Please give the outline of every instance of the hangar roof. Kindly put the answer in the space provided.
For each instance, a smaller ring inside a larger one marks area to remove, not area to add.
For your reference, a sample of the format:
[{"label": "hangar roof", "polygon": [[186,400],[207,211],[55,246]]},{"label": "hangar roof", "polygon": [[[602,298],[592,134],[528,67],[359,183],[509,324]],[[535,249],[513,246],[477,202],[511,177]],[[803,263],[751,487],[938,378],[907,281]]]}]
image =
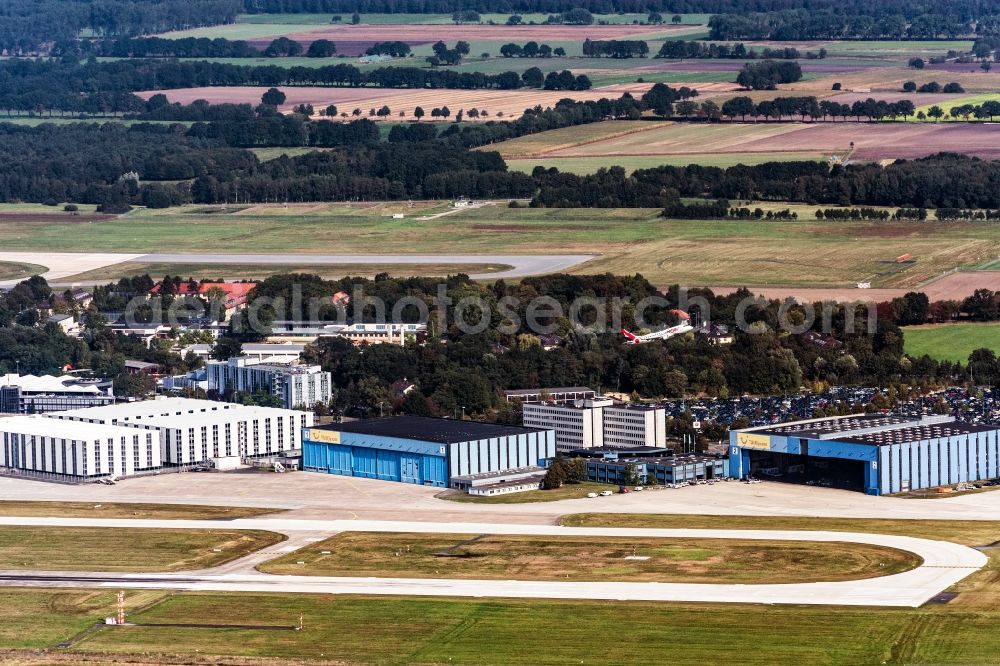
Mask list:
[{"label": "hangar roof", "polygon": [[748,429],[744,432],[769,435],[786,436],[864,444],[881,445],[919,441],[972,433],[986,432],[1000,429],[995,426],[981,425],[958,421],[948,416],[928,416],[920,417],[873,414],[856,415],[813,419]]},{"label": "hangar roof", "polygon": [[541,429],[484,423],[472,421],[416,416],[394,416],[320,426],[316,429],[443,443],[453,443],[518,435],[535,432],[545,432]]},{"label": "hangar roof", "polygon": [[836,433],[871,428],[891,428],[917,422],[913,417],[899,416],[891,416],[879,414],[861,414],[848,416],[833,417],[792,422],[750,429],[749,432],[772,435],[791,436],[815,439],[822,437],[827,438]]},{"label": "hangar roof", "polygon": [[857,434],[837,439],[846,442],[868,444],[884,445],[913,442],[967,434],[992,431],[1000,429],[995,426],[980,425],[956,421],[946,423],[930,424],[915,424],[911,426],[875,432]]}]

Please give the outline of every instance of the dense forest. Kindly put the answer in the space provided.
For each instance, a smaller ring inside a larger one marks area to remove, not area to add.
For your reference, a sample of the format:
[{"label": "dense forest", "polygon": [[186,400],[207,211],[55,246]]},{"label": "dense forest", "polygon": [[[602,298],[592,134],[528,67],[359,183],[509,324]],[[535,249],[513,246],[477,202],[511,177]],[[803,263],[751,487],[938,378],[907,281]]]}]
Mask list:
[{"label": "dense forest", "polygon": [[939,155],[910,161],[901,160],[885,167],[875,164],[830,165],[817,162],[776,162],[753,166],[739,165],[725,169],[695,165],[680,167],[665,166],[635,171],[630,177],[618,166],[591,175],[577,175],[537,166],[533,173],[540,190],[531,204],[548,207],[665,207],[679,197],[706,197],[731,200],[764,200],[845,205],[969,208],[993,208],[1000,204],[1000,163],[952,154]]},{"label": "dense forest", "polygon": [[591,87],[591,81],[584,75],[575,76],[566,70],[535,77],[521,75],[512,71],[493,74],[447,70],[389,66],[363,71],[353,65],[343,64],[314,67],[247,66],[202,61],[188,62],[149,59],[123,60],[109,62],[11,59],[0,62],[0,110],[41,113],[57,112],[107,114],[135,113],[142,110],[144,102],[133,93],[141,91],[209,86],[299,86],[425,88],[460,89],[514,89],[529,87],[552,89],[585,90]]},{"label": "dense forest", "polygon": [[[669,207],[683,197],[717,199],[794,201],[815,204],[962,209],[994,209],[1000,207],[1000,162],[947,154],[883,166],[876,164],[831,165],[815,162],[778,162],[724,169],[694,165],[637,170],[630,176],[619,166],[582,176],[537,166],[531,175],[509,172],[498,153],[468,150],[506,138],[613,117],[637,117],[644,103],[624,95],[622,99],[558,103],[554,109],[531,109],[512,122],[450,123],[444,132],[415,123],[392,133],[390,143],[381,141],[375,124],[365,118],[348,123],[309,119],[299,114],[281,115],[265,104],[254,110],[247,105],[174,107],[166,105],[145,113],[197,111],[212,119],[184,125],[137,123],[127,127],[115,123],[25,126],[0,123],[0,157],[10,167],[0,174],[0,201],[17,201],[94,203],[112,212],[137,204],[160,207],[187,203],[347,200],[386,200],[457,197],[529,199],[534,207]],[[329,150],[261,163],[242,147],[269,146],[320,146]],[[814,98],[787,98],[755,104],[743,97],[757,111],[764,105],[778,105],[775,113],[803,113],[803,99],[811,110]]]},{"label": "dense forest", "polygon": [[[815,11],[835,8],[839,13],[861,15],[884,14],[902,14],[910,17],[940,11],[941,4],[924,0],[909,3],[905,0],[879,0],[872,2],[861,0],[708,0],[498,0],[484,3],[480,0],[244,0],[245,10],[250,13],[312,13],[321,12],[344,13],[451,13],[462,10],[510,14],[515,13],[557,13],[579,8],[598,14],[626,12],[630,13],[663,12],[692,13],[724,13],[765,12],[789,9],[809,9]],[[948,10],[955,15],[968,18],[1000,13],[1000,4],[995,0],[954,0],[948,2]]]},{"label": "dense forest", "polygon": [[[753,294],[743,289],[722,297],[706,289],[686,293],[697,316],[729,327],[736,337],[732,345],[712,345],[706,337],[694,334],[645,345],[624,345],[610,308],[603,314],[585,307],[576,325],[564,316],[578,295],[621,299],[628,305],[662,294],[640,275],[547,276],[522,279],[517,284],[475,282],[464,276],[452,276],[443,281],[430,278],[393,278],[383,273],[372,280],[357,277],[331,281],[312,275],[277,275],[260,283],[250,297],[284,304],[279,312],[268,306],[258,309],[261,319],[302,316],[293,305],[341,291],[382,300],[390,311],[401,298],[417,299],[428,305],[430,336],[426,344],[356,346],[348,340],[329,337],[306,349],[306,358],[332,372],[336,389],[333,408],[361,415],[383,403],[405,413],[448,415],[463,405],[470,414],[516,421],[502,397],[503,389],[563,385],[584,385],[646,398],[677,397],[699,393],[722,397],[743,394],[797,393],[803,385],[820,391],[831,385],[888,385],[901,383],[925,388],[967,381],[969,369],[958,364],[904,356],[901,325],[956,319],[994,321],[999,317],[998,294],[984,289],[961,301],[930,301],[924,293],[910,293],[878,305],[874,321],[864,306],[832,306],[829,333],[822,331],[822,316],[792,335],[780,332],[779,308],[784,309],[784,320],[796,326],[810,320],[805,307],[759,298],[744,312],[743,326],[737,326],[737,307]],[[155,283],[146,275],[94,288],[94,303],[80,314],[85,327],[81,338],[71,338],[41,318],[39,308],[65,312],[79,309],[67,297],[52,290],[43,278],[32,278],[0,296],[0,372],[57,373],[67,366],[116,379],[116,389],[125,394],[140,394],[149,387],[129,379],[124,370],[125,358],[153,361],[170,374],[196,368],[200,361],[170,352],[170,345],[203,341],[184,332],[148,347],[141,341],[112,332],[101,312],[121,311],[130,299],[144,296]],[[242,343],[261,339],[267,330],[245,330],[243,313],[238,311],[212,353],[225,359]],[[551,297],[565,313],[539,317],[536,323],[554,334],[543,348],[538,332],[527,329],[528,305],[537,297]],[[681,304],[678,288],[666,289],[661,302],[645,310],[642,326],[655,328],[675,322],[670,309]],[[980,383],[1000,382],[1000,365],[993,354],[975,352],[969,360]],[[470,325],[486,315],[489,323],[481,333],[464,333],[457,324],[459,303],[465,298],[478,298],[484,309],[461,308]],[[389,384],[404,377],[415,383],[418,390],[404,396],[392,397]],[[633,307],[623,307],[621,324],[630,329],[640,328]],[[346,313],[351,319],[372,321],[374,309]],[[816,344],[809,330],[836,339],[836,344]],[[319,311],[320,318],[334,320],[340,315],[333,305]],[[177,298],[163,288],[163,308]],[[401,309],[407,321],[416,315],[412,305]],[[854,331],[846,327],[847,307],[854,316]],[[437,300],[441,283],[451,303]],[[508,329],[504,322],[519,322],[520,328]]]},{"label": "dense forest", "polygon": [[52,42],[76,39],[84,29],[96,35],[109,37],[132,36],[231,22],[243,9],[241,0],[5,0],[0,6],[0,49],[7,54],[29,54],[47,51]]},{"label": "dense forest", "polygon": [[[870,12],[846,13],[841,10],[816,11],[811,9],[795,9],[760,13],[718,14],[709,19],[710,39],[721,40],[750,39],[754,40],[875,39],[950,39],[977,34],[977,25],[970,18],[954,13],[943,14],[934,12],[915,16],[910,13],[874,14]],[[979,24],[980,30],[984,30],[995,23],[991,20]]]},{"label": "dense forest", "polygon": [[[328,282],[312,275],[270,277],[257,288],[253,297],[279,298],[290,304],[293,284],[305,298],[361,288],[365,295],[382,300],[390,310],[403,296],[427,302],[430,314],[430,338],[426,346],[379,345],[359,347],[335,338],[321,340],[306,351],[306,358],[332,372],[337,389],[334,403],[338,409],[361,414],[383,402],[407,413],[448,415],[464,405],[469,413],[484,415],[507,409],[499,391],[510,388],[583,385],[645,397],[676,397],[699,392],[720,396],[766,393],[795,393],[803,385],[821,388],[829,384],[885,385],[899,381],[924,386],[963,380],[966,371],[956,364],[903,357],[899,321],[946,312],[918,293],[881,305],[875,329],[869,331],[865,308],[856,309],[856,331],[845,334],[843,306],[834,307],[830,317],[838,345],[816,346],[807,336],[778,334],[778,301],[761,300],[747,311],[747,332],[736,327],[736,307],[750,295],[745,289],[723,297],[703,289],[689,295],[706,299],[713,324],[725,324],[735,331],[735,342],[728,346],[712,345],[704,336],[692,335],[646,345],[625,345],[610,319],[598,323],[595,312],[581,324],[592,329],[576,328],[563,316],[538,322],[553,329],[560,341],[552,349],[544,349],[536,331],[501,331],[499,323],[506,320],[527,321],[527,304],[536,297],[552,297],[566,312],[570,303],[581,294],[636,303],[659,292],[641,276],[578,276],[556,275],[488,285],[454,275],[445,282],[447,294],[455,304],[465,297],[478,297],[485,304],[491,325],[482,333],[466,334],[457,328],[455,306],[437,310],[438,279],[376,277],[373,281],[354,277]],[[649,309],[645,324],[655,328],[672,322],[669,309],[678,304],[678,289],[670,288],[664,306]],[[404,377],[417,385],[417,391],[393,399],[388,385]],[[971,314],[979,300],[996,300],[992,292],[953,306],[952,315]],[[805,311],[799,305],[789,309],[788,321],[804,321]],[[625,307],[623,325],[630,329],[638,325],[630,308]],[[275,317],[296,317],[296,312],[283,310]],[[512,312],[502,312],[498,306],[503,298]],[[234,347],[223,339],[221,349]]]}]

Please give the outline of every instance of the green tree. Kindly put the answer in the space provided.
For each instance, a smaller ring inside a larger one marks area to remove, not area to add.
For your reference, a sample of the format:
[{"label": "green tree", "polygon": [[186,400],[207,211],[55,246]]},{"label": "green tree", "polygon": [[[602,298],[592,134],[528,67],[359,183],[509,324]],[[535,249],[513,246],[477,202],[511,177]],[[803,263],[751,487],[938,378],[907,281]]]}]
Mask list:
[{"label": "green tree", "polygon": [[287,96],[281,90],[272,87],[263,94],[261,100],[264,105],[273,106],[279,106],[285,103]]},{"label": "green tree", "polygon": [[547,490],[558,489],[566,483],[568,477],[562,457],[557,455],[556,459],[551,463],[542,482],[542,489]]}]

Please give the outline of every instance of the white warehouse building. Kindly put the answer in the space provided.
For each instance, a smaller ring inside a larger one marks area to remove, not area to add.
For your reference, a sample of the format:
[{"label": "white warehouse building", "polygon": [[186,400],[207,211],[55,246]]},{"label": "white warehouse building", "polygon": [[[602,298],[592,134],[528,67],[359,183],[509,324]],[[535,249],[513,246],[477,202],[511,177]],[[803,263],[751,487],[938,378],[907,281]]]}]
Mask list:
[{"label": "white warehouse building", "polygon": [[194,415],[181,420],[169,417],[153,418],[144,423],[161,431],[162,453],[164,464],[184,465],[237,456],[241,458],[261,458],[301,450],[301,429],[313,426],[313,414],[309,412],[259,407],[242,407],[237,409]]},{"label": "white warehouse building", "polygon": [[605,398],[596,398],[564,404],[540,403],[522,405],[523,425],[527,427],[555,430],[557,450],[561,452],[598,447],[623,448],[652,447],[666,448],[666,413],[663,407],[640,405],[616,405],[612,400]]},{"label": "white warehouse building", "polygon": [[153,471],[162,467],[225,462],[238,464],[241,459],[277,456],[301,450],[302,429],[313,426],[312,412],[251,406],[183,398],[160,399],[51,413],[41,416],[22,416],[0,419],[0,442],[3,446],[0,466],[11,472],[46,478],[80,481],[106,477],[125,477]]},{"label": "white warehouse building", "polygon": [[83,481],[98,478],[131,476],[137,473],[158,469],[161,465],[160,433],[152,429],[101,424],[68,422],[43,416],[16,416],[0,419],[0,466],[39,477],[68,477]]}]

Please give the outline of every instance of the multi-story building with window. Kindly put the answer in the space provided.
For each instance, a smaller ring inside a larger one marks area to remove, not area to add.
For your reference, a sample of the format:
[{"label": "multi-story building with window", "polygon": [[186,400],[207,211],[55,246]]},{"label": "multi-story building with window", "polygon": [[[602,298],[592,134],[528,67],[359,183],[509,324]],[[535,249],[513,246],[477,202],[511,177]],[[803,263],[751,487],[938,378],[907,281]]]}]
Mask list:
[{"label": "multi-story building with window", "polygon": [[523,404],[523,424],[528,427],[554,429],[556,434],[557,450],[564,452],[579,449],[600,447],[621,448],[652,447],[666,448],[666,413],[662,407],[639,405],[617,405],[611,400],[604,397],[563,404],[541,403]]},{"label": "multi-story building with window", "polygon": [[332,397],[332,376],[316,365],[262,363],[252,358],[235,357],[224,361],[209,362],[206,367],[209,390],[214,390],[222,394],[233,392],[249,394],[263,393],[277,396],[285,408],[311,407],[317,403],[328,403]]}]

